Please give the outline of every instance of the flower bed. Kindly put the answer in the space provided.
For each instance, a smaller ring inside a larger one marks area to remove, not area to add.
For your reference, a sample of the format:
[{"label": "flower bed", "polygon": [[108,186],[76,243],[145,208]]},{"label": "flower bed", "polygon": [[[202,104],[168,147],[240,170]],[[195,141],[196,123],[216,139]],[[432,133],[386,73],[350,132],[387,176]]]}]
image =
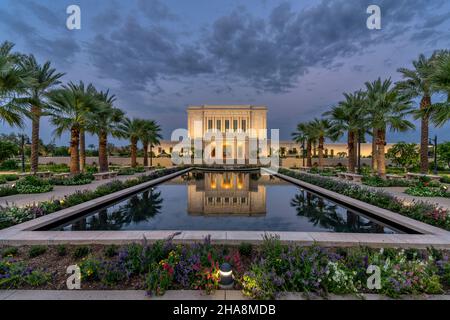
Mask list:
[{"label": "flower bed", "polygon": [[[212,245],[208,236],[203,242],[194,244],[175,244],[170,241],[160,241],[150,245],[146,243],[121,246],[66,246],[5,248],[0,263],[0,289],[23,289],[27,288],[52,289],[66,289],[67,266],[76,264],[81,268],[81,289],[145,289],[150,295],[162,295],[167,290],[177,290],[181,289],[200,290],[210,293],[219,288],[220,275],[219,268],[222,263],[227,262],[232,266],[234,281],[234,289],[242,290],[245,295],[257,299],[273,299],[285,292],[301,292],[318,294],[326,297],[329,293],[342,294],[378,293],[394,297],[404,294],[439,294],[448,293],[450,284],[450,264],[448,251],[428,250],[413,250],[354,248],[323,248],[315,246],[307,247],[282,244],[276,237],[266,236],[262,246],[256,247],[246,244],[236,246]],[[380,267],[380,289],[369,289],[367,285],[367,270],[370,265]],[[23,280],[10,280],[14,275],[25,275]],[[33,282],[25,276],[31,273],[35,273]]]},{"label": "flower bed", "polygon": [[182,166],[174,168],[159,170],[146,175],[141,176],[125,181],[115,180],[100,186],[95,190],[90,190],[78,191],[70,195],[65,196],[63,200],[47,201],[25,207],[17,207],[13,206],[9,207],[0,207],[0,229],[5,228],[34,219],[81,203],[125,189],[163,176],[184,169]]},{"label": "flower bed", "polygon": [[94,179],[93,175],[91,174],[87,174],[81,173],[69,178],[52,178],[48,181],[53,185],[63,185],[67,186],[74,185],[83,185],[91,183]]},{"label": "flower bed", "polygon": [[280,168],[279,173],[289,176],[340,194],[386,209],[435,226],[450,230],[450,215],[448,211],[437,206],[426,202],[416,201],[410,204],[406,204],[401,200],[387,193],[382,191],[334,180],[326,177],[315,176],[302,173],[294,172],[288,169]]}]

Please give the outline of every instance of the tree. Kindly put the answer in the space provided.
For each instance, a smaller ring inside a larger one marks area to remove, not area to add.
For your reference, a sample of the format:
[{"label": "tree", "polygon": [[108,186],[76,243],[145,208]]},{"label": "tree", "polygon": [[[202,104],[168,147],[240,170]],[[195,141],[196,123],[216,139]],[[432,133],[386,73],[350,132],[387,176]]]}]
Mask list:
[{"label": "tree", "polygon": [[389,79],[382,81],[379,77],[375,82],[366,82],[368,104],[369,106],[368,112],[370,116],[370,125],[374,130],[377,148],[375,155],[377,164],[377,170],[378,174],[381,178],[385,178],[386,174],[385,156],[386,132],[388,128],[392,131],[404,131],[415,128],[413,124],[404,118],[412,112],[411,103],[409,97],[400,94],[396,88],[392,88],[392,81]]},{"label": "tree", "polygon": [[144,125],[144,120],[133,118],[135,119],[124,118],[118,127],[119,135],[120,137],[128,139],[130,141],[131,159],[131,167],[137,167],[137,144],[142,134],[142,128]]},{"label": "tree", "polygon": [[9,141],[0,140],[0,162],[2,162],[5,160],[10,159],[10,158],[18,155],[20,150],[19,149],[19,145]]},{"label": "tree", "polygon": [[38,171],[39,155],[40,122],[41,116],[45,115],[46,111],[49,107],[46,96],[47,92],[54,86],[60,83],[59,79],[65,75],[62,73],[56,73],[55,69],[51,67],[51,63],[48,61],[42,65],[38,64],[34,56],[30,55],[25,57],[21,60],[21,65],[23,69],[28,71],[31,76],[32,80],[27,88],[23,98],[21,99],[31,106],[30,117],[32,122],[31,151],[31,171],[35,173]]},{"label": "tree", "polygon": [[307,123],[299,123],[297,126],[297,131],[291,134],[293,135],[294,141],[303,145],[304,145],[306,141],[306,149],[307,167],[312,167],[312,145],[315,144],[316,138],[314,135],[313,128],[310,121]]},{"label": "tree", "polygon": [[323,166],[324,151],[324,147],[325,139],[329,138],[332,140],[336,140],[337,134],[331,130],[331,125],[329,119],[315,119],[310,123],[311,129],[312,137],[318,141],[318,166],[322,168]]},{"label": "tree", "polygon": [[392,146],[387,152],[386,157],[392,161],[395,165],[400,166],[406,171],[408,169],[415,166],[419,163],[419,154],[417,146],[415,143],[411,143],[399,142]]},{"label": "tree", "polygon": [[109,172],[108,151],[108,136],[111,135],[118,138],[120,135],[119,125],[121,120],[124,116],[124,112],[119,109],[113,107],[116,98],[114,95],[110,95],[108,90],[105,92],[99,92],[94,95],[95,101],[97,106],[96,110],[88,115],[86,127],[88,131],[97,135],[98,137],[98,147],[99,169],[100,172]]},{"label": "tree", "polygon": [[444,162],[449,168],[450,166],[450,141],[449,141],[439,144],[438,143],[437,154],[439,161]]},{"label": "tree", "polygon": [[434,56],[426,58],[422,53],[417,60],[413,62],[414,69],[401,68],[397,70],[403,75],[404,80],[397,83],[396,85],[401,94],[405,95],[410,98],[421,97],[420,108],[420,112],[417,113],[421,119],[420,159],[420,169],[422,173],[427,173],[429,165],[428,153],[429,137],[429,120],[432,113],[432,106],[431,97],[434,92],[430,78],[433,68],[433,62]]},{"label": "tree", "polygon": [[80,171],[79,151],[80,137],[80,131],[86,124],[87,115],[93,112],[96,106],[90,95],[86,93],[84,85],[81,81],[78,85],[72,84],[72,82],[60,89],[53,90],[47,94],[51,107],[49,114],[51,118],[51,122],[56,128],[54,133],[58,136],[61,136],[63,132],[68,131],[70,132],[70,172],[77,175]]},{"label": "tree", "polygon": [[430,77],[431,83],[432,85],[437,91],[442,92],[447,95],[447,100],[441,103],[436,103],[433,108],[433,111],[431,117],[432,122],[437,126],[441,126],[445,124],[450,118],[450,50],[442,50],[444,51],[439,51],[434,55],[436,56],[433,62],[433,70]]},{"label": "tree", "polygon": [[363,108],[365,100],[365,95],[361,90],[352,94],[344,93],[345,100],[340,102],[337,106],[333,107],[330,111],[324,113],[324,116],[328,116],[330,119],[330,133],[337,139],[342,136],[346,131],[347,135],[347,147],[349,156],[348,159],[348,172],[355,172],[357,156],[356,147],[360,138],[359,136],[364,134],[367,129],[365,126],[366,121],[365,120]]},{"label": "tree", "polygon": [[31,80],[27,71],[20,67],[19,63],[21,58],[20,54],[12,53],[13,46],[15,45],[10,42],[5,42],[0,45],[0,120],[8,125],[13,126],[23,127],[23,116],[27,114],[26,106],[18,101],[18,96],[24,93]]},{"label": "tree", "polygon": [[153,147],[160,144],[160,140],[162,137],[160,134],[161,130],[160,126],[153,120],[144,120],[141,130],[141,135],[140,139],[141,139],[143,145],[144,161],[144,166],[148,166],[148,149],[150,146],[150,166],[154,165],[153,164],[153,159],[154,155],[153,151]]}]

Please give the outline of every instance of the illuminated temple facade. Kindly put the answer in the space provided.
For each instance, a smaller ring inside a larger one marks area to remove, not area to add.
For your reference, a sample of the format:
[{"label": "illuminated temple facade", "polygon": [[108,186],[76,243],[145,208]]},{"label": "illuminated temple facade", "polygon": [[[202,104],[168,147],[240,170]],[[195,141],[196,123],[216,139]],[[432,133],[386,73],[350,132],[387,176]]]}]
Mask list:
[{"label": "illuminated temple facade", "polygon": [[[204,157],[214,159],[221,155],[224,162],[231,159],[237,162],[238,158],[246,163],[250,155],[249,141],[253,139],[258,143],[258,151],[259,156],[265,156],[267,148],[263,147],[263,151],[259,146],[265,146],[267,142],[267,106],[241,105],[202,105],[200,106],[189,106],[187,110],[188,116],[188,134],[191,139],[200,139],[204,141],[203,148],[205,151]],[[217,142],[214,139],[206,138],[210,132],[220,133],[223,141]],[[227,138],[226,133],[235,134],[233,138]]]},{"label": "illuminated temple facade", "polygon": [[233,215],[256,216],[265,215],[266,211],[266,189],[264,185],[258,183],[254,178],[251,173],[243,173],[234,172],[222,173],[206,172],[203,179],[188,182],[188,213],[191,215]]}]

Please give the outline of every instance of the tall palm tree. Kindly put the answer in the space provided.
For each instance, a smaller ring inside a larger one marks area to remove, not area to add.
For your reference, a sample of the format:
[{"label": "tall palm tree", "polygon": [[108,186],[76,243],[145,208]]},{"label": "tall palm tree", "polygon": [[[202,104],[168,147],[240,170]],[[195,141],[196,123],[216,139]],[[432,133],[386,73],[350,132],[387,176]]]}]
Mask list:
[{"label": "tall palm tree", "polygon": [[434,124],[438,126],[444,125],[450,118],[450,50],[437,51],[435,55],[435,59],[433,62],[433,70],[430,76],[430,80],[432,85],[437,91],[442,92],[447,95],[447,101],[440,103],[436,103],[433,108],[431,119]]},{"label": "tall palm tree", "polygon": [[23,127],[23,115],[27,114],[26,105],[18,101],[18,97],[26,92],[26,88],[30,85],[31,79],[28,71],[23,69],[20,65],[20,60],[22,57],[16,53],[12,53],[12,51],[14,44],[10,42],[3,42],[0,46],[0,120],[11,126]]},{"label": "tall palm tree", "polygon": [[324,148],[325,138],[329,138],[332,140],[336,140],[337,134],[331,130],[331,122],[327,119],[314,119],[310,124],[312,130],[312,135],[318,142],[318,165],[321,169],[324,165],[323,161],[324,155]]},{"label": "tall palm tree", "polygon": [[46,93],[54,86],[60,84],[60,78],[64,76],[64,73],[57,73],[55,68],[51,68],[51,63],[48,61],[41,66],[33,55],[30,55],[23,58],[21,62],[23,69],[28,70],[33,80],[27,88],[24,98],[31,107],[30,110],[30,117],[32,122],[31,153],[31,171],[35,173],[38,171],[39,156],[40,122],[41,116],[45,115],[45,112],[48,107],[48,103],[46,97]]},{"label": "tall palm tree", "polygon": [[363,109],[365,98],[363,91],[359,91],[352,94],[344,93],[345,100],[340,102],[329,111],[322,114],[330,118],[330,133],[336,138],[340,138],[346,131],[347,135],[348,161],[348,172],[355,172],[357,157],[356,147],[360,137],[366,131]]},{"label": "tall palm tree", "polygon": [[380,78],[371,83],[366,82],[367,94],[367,98],[369,102],[370,124],[374,128],[377,147],[376,159],[377,161],[377,172],[380,177],[385,178],[386,174],[385,157],[386,133],[388,128],[392,131],[405,131],[414,128],[414,124],[404,118],[412,112],[411,101],[406,95],[401,95],[397,89],[392,87],[392,81],[389,79],[382,81]]},{"label": "tall palm tree", "polygon": [[137,167],[137,145],[142,135],[142,127],[145,125],[144,120],[133,118],[135,119],[124,118],[121,123],[118,127],[120,136],[130,140],[131,162],[131,167]]},{"label": "tall palm tree", "polygon": [[144,166],[148,166],[148,149],[150,146],[150,166],[154,165],[153,164],[153,147],[160,144],[160,140],[162,139],[161,133],[160,135],[161,130],[160,126],[153,120],[144,120],[142,128],[141,136],[141,140],[143,145],[144,157]]},{"label": "tall palm tree", "polygon": [[313,126],[312,127],[312,122],[309,122],[305,123],[301,123],[297,125],[297,131],[292,134],[296,142],[301,142],[302,140],[306,141],[306,155],[307,161],[306,166],[308,167],[312,167],[312,153],[313,143],[315,146],[316,142],[316,138]]},{"label": "tall palm tree", "polygon": [[99,92],[94,96],[96,101],[95,102],[97,106],[96,110],[88,115],[86,125],[86,130],[98,136],[98,147],[99,169],[100,172],[109,172],[107,145],[108,145],[108,134],[118,138],[120,135],[118,127],[122,118],[123,118],[124,114],[120,109],[112,107],[117,97],[109,94],[109,90],[105,92]]},{"label": "tall palm tree", "polygon": [[54,133],[58,136],[60,136],[66,131],[70,131],[70,172],[77,175],[80,171],[79,151],[80,137],[80,130],[85,127],[87,116],[93,112],[97,106],[91,95],[87,94],[84,85],[81,81],[78,85],[71,83],[59,89],[51,91],[47,94],[51,108],[49,114],[51,118],[51,122],[56,128]]},{"label": "tall palm tree", "polygon": [[434,92],[430,78],[430,75],[433,69],[433,61],[434,57],[426,58],[422,53],[417,60],[413,62],[414,69],[401,68],[397,70],[403,75],[404,80],[397,83],[397,87],[401,94],[407,95],[410,98],[421,97],[420,107],[421,127],[420,152],[420,168],[422,173],[427,173],[429,165],[428,162],[429,128],[429,121],[432,110],[432,106],[431,97]]},{"label": "tall palm tree", "polygon": [[297,126],[296,131],[292,133],[293,140],[297,143],[299,143],[302,150],[303,167],[305,165],[304,160],[304,151],[308,138],[307,124],[305,123],[299,123]]}]

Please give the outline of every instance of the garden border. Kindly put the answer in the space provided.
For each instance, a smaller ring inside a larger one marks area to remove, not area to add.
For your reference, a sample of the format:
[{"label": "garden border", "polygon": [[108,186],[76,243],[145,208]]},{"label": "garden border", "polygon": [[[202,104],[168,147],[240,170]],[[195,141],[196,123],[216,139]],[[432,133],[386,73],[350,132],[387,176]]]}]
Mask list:
[{"label": "garden border", "polygon": [[[162,296],[148,296],[144,290],[0,290],[0,301],[11,300],[248,300],[257,301],[243,295],[241,291],[237,290],[218,290],[208,296],[199,290],[169,290]],[[450,300],[450,295],[404,295],[399,298],[391,298],[384,295],[374,294],[361,294],[361,298],[349,294],[341,295],[331,294],[326,298],[315,295],[311,295],[307,298],[303,293],[295,292],[286,292],[276,300],[376,300]]]},{"label": "garden border", "polygon": [[333,199],[359,207],[374,215],[397,222],[423,234],[370,234],[348,233],[307,232],[240,231],[192,231],[170,230],[140,231],[32,231],[54,222],[64,219],[80,212],[117,199],[162,182],[195,169],[194,166],[168,175],[80,204],[0,231],[0,244],[14,246],[43,244],[47,245],[66,244],[122,244],[140,242],[145,238],[150,242],[173,237],[173,242],[184,243],[202,241],[205,236],[210,235],[212,243],[236,245],[242,242],[247,242],[258,244],[262,242],[264,233],[277,234],[282,242],[294,242],[299,245],[309,246],[315,244],[327,247],[347,247],[356,246],[418,248],[423,249],[431,246],[437,248],[446,249],[450,248],[450,232],[429,225],[381,208],[363,202],[266,169],[261,169],[268,173],[273,174],[285,180]]}]

